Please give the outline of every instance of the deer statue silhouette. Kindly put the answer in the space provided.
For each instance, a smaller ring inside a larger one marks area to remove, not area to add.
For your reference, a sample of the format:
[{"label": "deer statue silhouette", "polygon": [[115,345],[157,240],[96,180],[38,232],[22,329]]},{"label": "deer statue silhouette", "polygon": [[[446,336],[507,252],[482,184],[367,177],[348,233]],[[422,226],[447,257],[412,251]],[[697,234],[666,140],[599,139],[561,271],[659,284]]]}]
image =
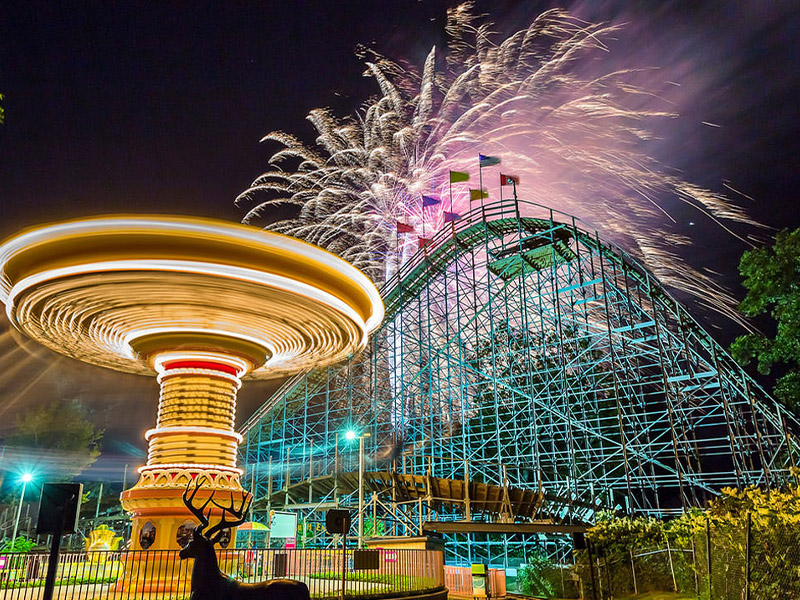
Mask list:
[{"label": "deer statue silhouette", "polygon": [[[225,536],[225,530],[242,524],[253,496],[246,494],[237,510],[232,493],[229,506],[222,506],[215,501],[213,492],[199,507],[194,504],[198,492],[206,479],[199,479],[190,493],[191,483],[183,493],[183,502],[189,510],[199,521],[199,525],[193,530],[191,541],[178,553],[181,559],[194,558],[191,579],[191,600],[310,600],[309,589],[304,582],[288,579],[277,579],[251,584],[240,583],[228,577],[220,571],[214,546]],[[206,511],[211,503],[223,512],[220,521],[204,533],[209,524],[210,509]],[[231,515],[234,519],[228,522],[227,515]]]}]

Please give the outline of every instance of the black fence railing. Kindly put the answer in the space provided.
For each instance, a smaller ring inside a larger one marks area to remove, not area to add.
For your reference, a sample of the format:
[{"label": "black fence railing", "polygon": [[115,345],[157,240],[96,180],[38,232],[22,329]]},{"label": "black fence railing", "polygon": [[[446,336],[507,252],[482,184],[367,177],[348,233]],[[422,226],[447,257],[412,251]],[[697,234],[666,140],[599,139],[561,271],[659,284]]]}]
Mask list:
[{"label": "black fence railing", "polygon": [[[348,549],[346,555],[339,549],[266,549],[224,550],[217,552],[221,572],[238,581],[254,583],[282,577],[297,579],[307,584],[313,598],[341,598],[344,568],[344,595],[351,598],[360,596],[383,597],[403,596],[440,589],[444,584],[442,552],[438,551],[397,549],[391,550],[381,549],[371,556],[370,569],[354,571],[354,550]],[[192,560],[180,561],[176,551],[147,551],[105,552],[66,552],[59,557],[54,598],[62,600],[91,600],[166,599],[177,600],[189,597]],[[2,553],[0,557],[0,600],[37,600],[42,597],[48,559],[47,553]]]}]

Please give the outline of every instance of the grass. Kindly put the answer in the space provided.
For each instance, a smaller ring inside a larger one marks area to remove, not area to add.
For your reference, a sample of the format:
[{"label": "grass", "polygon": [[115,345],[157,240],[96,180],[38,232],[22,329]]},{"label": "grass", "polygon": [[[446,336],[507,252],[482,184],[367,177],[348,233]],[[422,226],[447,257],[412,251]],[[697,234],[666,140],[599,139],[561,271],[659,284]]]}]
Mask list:
[{"label": "grass", "polygon": [[[426,583],[425,578],[406,575],[348,572],[345,576],[346,581],[354,581],[387,584],[397,587],[402,587],[410,589],[421,583]],[[310,579],[341,580],[341,572],[321,572],[305,575]]]},{"label": "grass", "polygon": [[648,592],[644,593],[625,597],[619,600],[695,600],[694,597],[676,593],[668,592]]}]

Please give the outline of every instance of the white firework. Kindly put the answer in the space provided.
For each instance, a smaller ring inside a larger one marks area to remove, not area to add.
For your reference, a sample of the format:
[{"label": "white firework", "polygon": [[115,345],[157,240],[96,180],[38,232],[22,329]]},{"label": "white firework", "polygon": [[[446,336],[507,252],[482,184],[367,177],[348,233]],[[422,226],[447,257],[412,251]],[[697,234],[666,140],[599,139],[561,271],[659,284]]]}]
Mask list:
[{"label": "white firework", "polygon": [[[450,188],[448,170],[471,172],[477,188],[477,153],[501,157],[503,171],[521,176],[520,197],[576,216],[640,260],[666,284],[694,295],[698,301],[736,319],[732,297],[707,276],[678,259],[674,248],[690,243],[688,238],[673,231],[667,205],[677,199],[693,206],[727,229],[726,221],[757,225],[728,198],[687,182],[667,170],[645,151],[655,121],[675,117],[664,100],[636,83],[642,72],[609,67],[607,42],[618,32],[618,26],[585,22],[562,10],[550,10],[535,18],[529,26],[498,42],[494,40],[490,24],[473,15],[469,2],[448,12],[448,46],[442,53],[433,47],[419,71],[375,54],[364,64],[381,92],[352,116],[339,118],[326,109],[313,109],[308,117],[320,135],[312,147],[281,131],[263,137],[283,146],[269,158],[270,168],[236,199],[252,206],[243,221],[269,220],[271,207],[288,204],[298,207],[297,217],[267,224],[267,228],[305,239],[345,258],[381,284],[409,256],[415,236],[397,235],[397,222],[413,227],[416,236],[429,237],[444,224],[443,212],[465,213],[470,205],[467,185]],[[422,207],[422,194],[442,198],[436,206]],[[484,172],[485,182],[496,182],[497,169]],[[499,189],[492,183],[490,197]]]}]

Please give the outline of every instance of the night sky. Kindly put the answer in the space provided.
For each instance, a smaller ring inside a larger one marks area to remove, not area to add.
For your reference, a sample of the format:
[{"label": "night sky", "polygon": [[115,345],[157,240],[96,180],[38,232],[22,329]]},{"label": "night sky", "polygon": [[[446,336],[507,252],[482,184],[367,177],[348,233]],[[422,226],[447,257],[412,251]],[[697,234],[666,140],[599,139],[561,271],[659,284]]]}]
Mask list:
[{"label": "night sky", "polygon": [[[377,89],[354,52],[360,43],[419,65],[433,44],[443,43],[446,1],[379,0],[339,2],[154,3],[150,2],[7,2],[0,10],[0,88],[6,117],[0,132],[0,239],[28,226],[87,215],[120,212],[185,214],[239,220],[245,212],[232,201],[265,167],[269,149],[258,144],[263,135],[278,128],[312,142],[314,134],[305,117],[310,109],[329,105],[338,114],[349,114]],[[665,78],[679,78],[689,102],[675,108],[683,115],[662,131],[659,158],[692,182],[725,193],[727,184],[744,194],[737,197],[758,220],[771,227],[798,227],[800,100],[800,11],[794,2],[587,2],[581,3],[478,1],[478,12],[488,12],[502,34],[527,25],[535,14],[551,6],[564,6],[589,19],[624,21],[630,23],[611,52],[617,65],[664,66]],[[120,478],[124,463],[138,464],[143,453],[142,430],[153,425],[157,393],[156,381],[91,368],[5,336],[0,339],[0,435],[9,430],[27,404],[79,397],[93,409],[95,420],[105,428],[103,476]],[[736,263],[745,246],[709,227],[681,208],[674,213],[697,243],[685,256],[693,265],[719,270],[722,283],[737,286]],[[243,421],[269,394],[274,384],[248,384],[240,392],[239,421]],[[724,323],[714,334],[725,344],[739,331]]]}]

